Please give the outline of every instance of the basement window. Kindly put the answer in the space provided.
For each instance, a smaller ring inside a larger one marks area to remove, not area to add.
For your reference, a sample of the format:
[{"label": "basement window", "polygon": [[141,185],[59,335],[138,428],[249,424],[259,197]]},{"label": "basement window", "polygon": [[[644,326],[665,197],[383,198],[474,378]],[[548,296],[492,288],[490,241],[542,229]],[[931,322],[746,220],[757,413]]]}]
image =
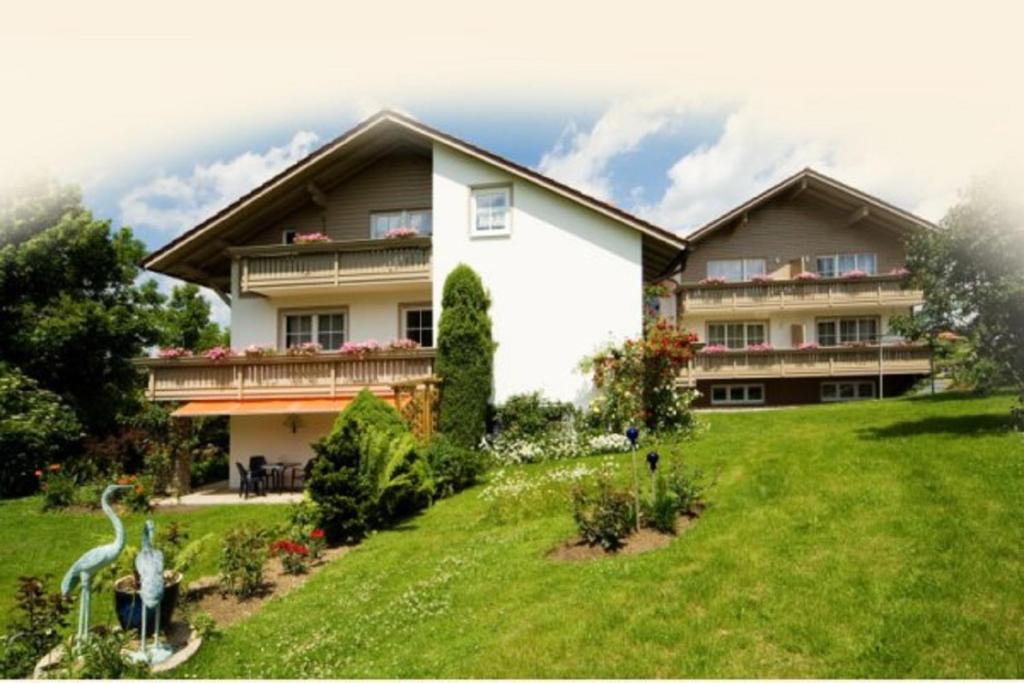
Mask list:
[{"label": "basement window", "polygon": [[712,385],[711,390],[711,405],[760,405],[765,403],[765,386],[761,384],[727,384],[725,385]]},{"label": "basement window", "polygon": [[875,398],[875,386],[874,382],[856,381],[848,381],[844,382],[822,382],[821,387],[821,402],[839,402],[871,399]]}]

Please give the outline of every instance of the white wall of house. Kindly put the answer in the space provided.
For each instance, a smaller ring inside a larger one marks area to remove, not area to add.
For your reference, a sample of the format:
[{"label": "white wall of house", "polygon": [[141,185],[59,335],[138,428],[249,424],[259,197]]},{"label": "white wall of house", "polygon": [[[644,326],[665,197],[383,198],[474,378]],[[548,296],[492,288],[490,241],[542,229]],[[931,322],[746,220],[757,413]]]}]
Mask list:
[{"label": "white wall of house", "polygon": [[[328,434],[336,418],[337,414],[304,414],[297,416],[296,430],[293,434],[287,415],[238,415],[230,417],[230,488],[238,488],[241,480],[235,463],[239,462],[248,469],[250,455],[265,455],[269,462],[295,462],[304,463],[314,456],[310,443]],[[290,477],[285,483],[290,483]]]},{"label": "white wall of house", "polygon": [[403,304],[430,302],[432,294],[428,284],[368,292],[340,290],[329,294],[267,298],[259,297],[239,297],[232,307],[232,346],[239,350],[251,344],[280,346],[283,342],[280,338],[281,312],[290,310],[343,308],[348,310],[348,338],[352,341],[375,339],[383,344],[400,336],[399,307]]},{"label": "white wall of house", "polygon": [[[588,378],[576,370],[580,359],[606,342],[639,334],[642,326],[642,289],[641,234],[601,215],[454,150],[435,144],[433,153],[434,275],[435,326],[439,319],[444,277],[462,261],[479,273],[492,298],[493,334],[499,345],[495,356],[495,400],[500,402],[514,393],[541,390],[550,398],[585,403],[592,389]],[[499,237],[471,237],[470,209],[471,187],[504,182],[512,187],[512,234]]]}]

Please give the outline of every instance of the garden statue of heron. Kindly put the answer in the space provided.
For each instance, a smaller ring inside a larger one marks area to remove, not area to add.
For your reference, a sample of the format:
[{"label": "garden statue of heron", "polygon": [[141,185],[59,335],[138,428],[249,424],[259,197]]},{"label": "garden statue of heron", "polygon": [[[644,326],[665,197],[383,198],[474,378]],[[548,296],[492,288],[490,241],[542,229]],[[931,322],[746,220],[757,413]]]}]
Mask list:
[{"label": "garden statue of heron", "polygon": [[114,562],[125,545],[125,533],[123,525],[110,505],[110,498],[115,493],[132,487],[123,485],[111,485],[106,487],[101,497],[101,508],[114,527],[115,537],[114,542],[93,548],[81,556],[71,567],[62,580],[61,589],[63,595],[67,597],[77,584],[81,586],[80,590],[81,594],[76,642],[81,643],[88,639],[91,603],[91,580],[100,570]]},{"label": "garden statue of heron", "polygon": [[[139,652],[133,657],[138,661],[147,661],[151,663],[157,663],[164,660],[171,654],[170,650],[161,647],[159,642],[160,620],[160,607],[164,591],[164,564],[163,553],[153,547],[152,543],[155,526],[153,520],[147,520],[144,525],[143,532],[142,547],[135,559],[135,568],[139,578],[138,594],[143,602]],[[154,642],[150,652],[146,653],[147,621],[147,614],[151,609],[155,611],[155,625],[153,629]]]}]

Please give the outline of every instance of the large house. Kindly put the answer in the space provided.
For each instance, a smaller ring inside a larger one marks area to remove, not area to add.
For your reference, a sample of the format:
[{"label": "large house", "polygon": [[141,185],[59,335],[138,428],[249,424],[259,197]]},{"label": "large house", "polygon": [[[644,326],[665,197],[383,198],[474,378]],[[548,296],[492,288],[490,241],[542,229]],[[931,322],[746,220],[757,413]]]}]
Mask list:
[{"label": "large house", "polygon": [[695,332],[707,345],[682,378],[702,393],[697,405],[728,406],[844,401],[899,394],[931,370],[929,349],[905,344],[890,330],[890,320],[923,303],[922,292],[905,288],[905,240],[916,231],[935,228],[929,222],[813,170],[802,170],[688,235],[690,251],[683,270],[675,281],[676,309],[681,325]]},{"label": "large house", "polygon": [[[643,286],[677,270],[687,247],[683,238],[521,166],[399,114],[385,111],[368,119],[150,255],[146,268],[212,288],[230,305],[232,346],[247,353],[225,358],[161,358],[147,360],[151,399],[186,402],[175,415],[230,415],[231,460],[242,463],[257,452],[273,460],[305,461],[310,455],[310,442],[327,433],[339,410],[364,386],[401,405],[406,389],[424,384],[433,375],[434,347],[444,278],[459,263],[467,263],[480,275],[491,296],[495,357],[495,401],[522,392],[541,390],[550,398],[585,403],[590,391],[589,378],[577,370],[580,360],[607,342],[641,334]],[[372,341],[384,346],[409,338],[419,346],[359,354],[357,345]],[[303,352],[318,343],[321,353]],[[233,465],[232,485],[239,482]]]},{"label": "large house", "polygon": [[311,455],[309,443],[328,432],[337,413],[365,386],[404,409],[427,410],[431,382],[442,289],[446,275],[461,262],[477,270],[490,293],[496,350],[494,400],[539,389],[549,398],[585,404],[591,392],[589,378],[578,370],[579,361],[606,343],[642,333],[644,284],[675,281],[679,322],[708,343],[679,381],[698,387],[712,406],[865,398],[877,395],[881,377],[888,395],[929,370],[926,350],[907,346],[879,346],[890,316],[919,303],[921,293],[904,290],[896,270],[903,266],[902,238],[929,223],[812,171],[802,172],[698,230],[688,239],[396,112],[381,112],[353,128],[150,255],[146,268],[212,288],[230,305],[233,357],[147,358],[151,399],[183,402],[176,416],[230,415],[231,461],[244,464],[253,453],[275,460],[306,461]]}]

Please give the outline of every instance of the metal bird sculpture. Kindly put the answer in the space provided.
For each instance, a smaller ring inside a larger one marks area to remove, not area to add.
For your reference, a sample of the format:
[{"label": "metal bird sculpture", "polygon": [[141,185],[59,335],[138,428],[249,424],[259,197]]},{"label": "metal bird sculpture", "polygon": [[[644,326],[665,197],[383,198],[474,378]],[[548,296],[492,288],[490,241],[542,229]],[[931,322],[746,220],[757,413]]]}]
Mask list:
[{"label": "metal bird sculpture", "polygon": [[110,505],[110,498],[115,493],[132,487],[123,485],[109,485],[104,491],[101,497],[101,508],[114,527],[115,537],[114,542],[93,548],[81,556],[71,567],[65,575],[61,584],[62,595],[67,596],[79,583],[81,594],[76,642],[81,643],[88,639],[91,604],[91,581],[100,570],[114,562],[125,545],[125,533],[123,525]]},{"label": "metal bird sculpture", "polygon": [[[135,568],[139,577],[139,588],[138,593],[143,603],[140,639],[140,649],[135,659],[155,663],[169,656],[170,652],[160,646],[159,640],[160,622],[160,606],[164,591],[164,561],[162,552],[154,548],[152,544],[155,525],[152,520],[147,520],[144,525],[143,532],[142,547],[135,559]],[[147,613],[151,610],[155,611],[155,626],[153,630],[154,641],[150,653],[146,654],[147,620]]]}]

